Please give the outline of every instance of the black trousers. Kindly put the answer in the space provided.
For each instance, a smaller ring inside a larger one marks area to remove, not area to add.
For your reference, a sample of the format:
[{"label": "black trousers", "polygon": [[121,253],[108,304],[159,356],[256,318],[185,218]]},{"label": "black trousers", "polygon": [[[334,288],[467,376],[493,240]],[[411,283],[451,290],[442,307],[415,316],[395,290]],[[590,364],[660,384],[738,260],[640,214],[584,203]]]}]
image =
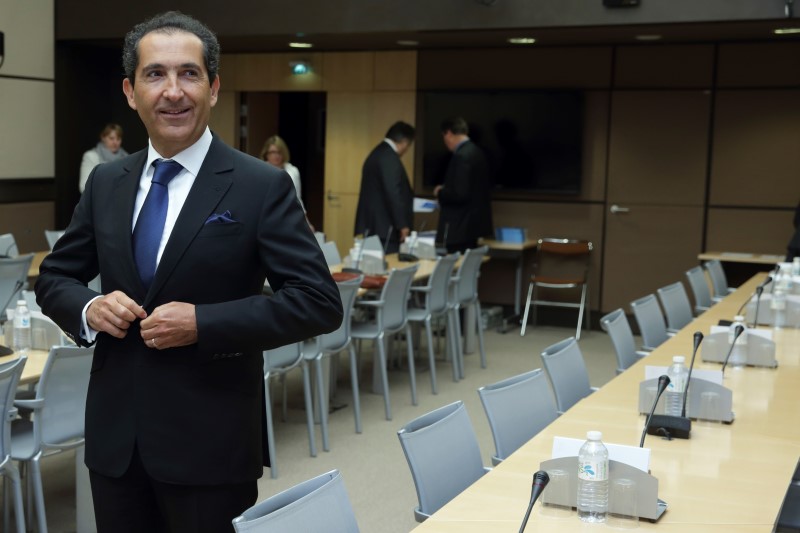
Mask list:
[{"label": "black trousers", "polygon": [[90,479],[98,533],[217,533],[234,531],[231,521],[255,503],[257,498],[257,481],[232,485],[200,486],[175,485],[155,480],[149,476],[143,466],[137,449],[135,449],[128,471],[119,478],[112,478],[90,471]]}]

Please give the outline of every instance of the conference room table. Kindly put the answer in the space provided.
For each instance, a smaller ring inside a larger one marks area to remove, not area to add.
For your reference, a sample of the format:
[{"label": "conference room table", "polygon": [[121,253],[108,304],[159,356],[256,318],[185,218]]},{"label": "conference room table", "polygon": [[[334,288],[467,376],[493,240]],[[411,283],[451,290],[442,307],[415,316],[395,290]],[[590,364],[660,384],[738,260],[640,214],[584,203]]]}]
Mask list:
[{"label": "conference room table", "polygon": [[[667,532],[701,532],[716,531],[767,532],[772,530],[800,455],[800,329],[775,330],[777,368],[727,368],[722,383],[732,390],[735,419],[732,424],[693,421],[690,439],[668,441],[659,436],[647,435],[644,446],[651,449],[650,472],[659,482],[658,497],[668,503],[667,510],[656,524],[640,519],[639,529]],[[766,274],[757,274],[733,293],[692,322],[646,357],[571,408],[494,469],[464,491],[414,530],[421,532],[518,532],[529,502],[532,477],[542,462],[552,457],[553,438],[557,436],[584,439],[588,430],[602,430],[604,442],[637,446],[644,426],[645,417],[638,412],[638,389],[647,365],[668,366],[673,355],[691,356],[693,333],[698,330],[707,335],[720,319],[730,320]],[[583,523],[574,511],[567,517],[556,517],[542,512],[541,503],[536,503],[525,532],[600,531],[611,526]],[[703,362],[699,352],[694,368],[719,370],[722,365]]]}]

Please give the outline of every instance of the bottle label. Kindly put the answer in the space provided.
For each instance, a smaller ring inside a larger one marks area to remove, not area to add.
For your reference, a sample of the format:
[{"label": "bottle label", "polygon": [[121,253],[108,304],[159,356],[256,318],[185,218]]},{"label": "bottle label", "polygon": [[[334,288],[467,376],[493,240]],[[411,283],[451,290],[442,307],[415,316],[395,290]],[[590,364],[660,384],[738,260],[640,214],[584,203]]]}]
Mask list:
[{"label": "bottle label", "polygon": [[30,327],[30,318],[28,317],[24,317],[24,315],[21,319],[21,327],[26,328]]},{"label": "bottle label", "polygon": [[685,383],[685,379],[681,377],[670,377],[671,381],[667,387],[667,391],[671,392],[682,393],[684,389]]},{"label": "bottle label", "polygon": [[579,462],[579,471],[578,473],[579,479],[591,481],[604,481],[608,479],[607,462],[603,461],[598,462],[588,461],[583,462]]}]

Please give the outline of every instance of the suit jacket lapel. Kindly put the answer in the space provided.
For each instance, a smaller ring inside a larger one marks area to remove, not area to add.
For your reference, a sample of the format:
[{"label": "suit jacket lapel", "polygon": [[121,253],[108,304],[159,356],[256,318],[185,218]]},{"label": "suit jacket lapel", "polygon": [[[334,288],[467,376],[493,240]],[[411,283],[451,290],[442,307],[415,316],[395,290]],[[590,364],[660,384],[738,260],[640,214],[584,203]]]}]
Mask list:
[{"label": "suit jacket lapel", "polygon": [[132,238],[132,223],[134,207],[142,172],[147,156],[147,150],[143,150],[131,157],[131,163],[124,167],[124,173],[116,178],[113,190],[114,205],[107,207],[117,214],[111,218],[114,224],[113,233],[122,242],[128,244],[120,247],[122,251],[122,257],[119,258],[117,275],[126,280],[125,285],[135,289],[138,294],[143,295],[144,289],[136,267],[133,255]]},{"label": "suit jacket lapel", "polygon": [[144,302],[144,306],[148,305],[161,288],[194,238],[232,184],[230,172],[233,168],[233,162],[228,150],[231,150],[215,137],[211,145],[170,236],[158,265],[153,281]]}]

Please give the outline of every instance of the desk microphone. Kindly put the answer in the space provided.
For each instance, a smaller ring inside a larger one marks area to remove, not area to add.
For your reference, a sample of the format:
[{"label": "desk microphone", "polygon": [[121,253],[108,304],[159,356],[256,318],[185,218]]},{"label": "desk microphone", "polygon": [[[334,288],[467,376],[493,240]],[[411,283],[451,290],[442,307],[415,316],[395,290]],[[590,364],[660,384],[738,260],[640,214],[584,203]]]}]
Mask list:
[{"label": "desk microphone", "polygon": [[686,418],[686,408],[689,386],[691,382],[691,377],[697,351],[704,337],[704,336],[700,331],[694,333],[694,339],[692,356],[688,372],[687,380],[682,401],[682,408],[681,417]]},{"label": "desk microphone", "polygon": [[355,258],[354,267],[346,267],[341,269],[342,272],[361,274],[363,273],[360,267],[360,263],[363,255],[364,247],[365,242],[370,232],[369,228],[366,228],[363,234],[362,241],[357,257]]},{"label": "desk microphone", "polygon": [[[23,288],[24,284],[22,280],[17,280],[11,293],[8,299],[5,304],[1,309],[6,309],[13,299],[16,294]],[[10,355],[14,353],[12,348],[0,345],[0,356],[5,356]],[[9,339],[4,339],[7,341]]]},{"label": "desk microphone", "polygon": [[519,533],[523,533],[529,518],[530,514],[535,503],[549,482],[549,475],[544,471],[539,470],[533,476],[531,495],[529,505],[520,528]]},{"label": "desk microphone", "polygon": [[742,305],[737,311],[736,315],[740,315],[748,303],[752,300],[753,296],[757,297],[756,301],[756,305],[754,322],[753,327],[757,324],[758,309],[763,291],[767,284],[768,284],[773,280],[772,276],[767,276],[763,282],[756,288],[754,292]]},{"label": "desk microphone", "polygon": [[726,367],[728,363],[729,359],[736,344],[736,342],[739,337],[744,331],[743,325],[737,325],[734,331],[734,336],[733,340],[726,356],[722,367],[722,371],[723,375]]},{"label": "desk microphone", "polygon": [[670,382],[670,378],[666,375],[661,375],[658,380],[658,385],[654,401],[644,427],[641,437],[640,444],[640,448],[643,447],[644,441],[650,427],[651,421],[656,407],[661,396],[666,389]]},{"label": "desk microphone", "polygon": [[450,222],[446,223],[445,228],[443,233],[442,246],[441,248],[436,250],[437,255],[447,255],[447,249],[446,245],[449,228],[449,223]]}]

